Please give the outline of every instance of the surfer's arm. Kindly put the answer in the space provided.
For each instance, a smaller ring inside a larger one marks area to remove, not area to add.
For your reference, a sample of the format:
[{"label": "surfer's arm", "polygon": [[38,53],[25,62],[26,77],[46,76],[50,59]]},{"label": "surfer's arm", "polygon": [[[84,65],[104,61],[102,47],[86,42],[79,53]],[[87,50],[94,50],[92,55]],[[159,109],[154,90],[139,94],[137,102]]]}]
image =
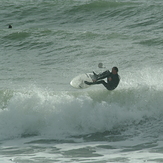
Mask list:
[{"label": "surfer's arm", "polygon": [[110,75],[110,71],[108,70],[106,71],[105,71],[102,73],[98,74],[97,80],[100,80],[106,78]]}]

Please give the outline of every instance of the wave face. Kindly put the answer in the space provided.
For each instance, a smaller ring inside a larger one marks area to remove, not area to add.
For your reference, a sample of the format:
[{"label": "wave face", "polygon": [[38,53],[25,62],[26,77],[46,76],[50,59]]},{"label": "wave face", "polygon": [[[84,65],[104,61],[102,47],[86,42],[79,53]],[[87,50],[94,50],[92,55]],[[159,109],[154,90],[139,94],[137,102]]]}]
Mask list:
[{"label": "wave face", "polygon": [[147,136],[161,136],[162,134],[163,105],[162,96],[163,90],[158,90],[155,88],[143,86],[140,86],[135,89],[123,89],[112,92],[97,90],[89,91],[84,93],[80,92],[72,93],[64,92],[57,94],[53,92],[44,91],[36,88],[34,91],[21,91],[15,92],[7,91],[1,91],[1,107],[3,107],[0,112],[0,140],[30,136],[43,136],[58,139],[69,137],[79,136],[97,133],[120,133],[120,135],[129,135],[133,137],[137,136],[141,133]]}]

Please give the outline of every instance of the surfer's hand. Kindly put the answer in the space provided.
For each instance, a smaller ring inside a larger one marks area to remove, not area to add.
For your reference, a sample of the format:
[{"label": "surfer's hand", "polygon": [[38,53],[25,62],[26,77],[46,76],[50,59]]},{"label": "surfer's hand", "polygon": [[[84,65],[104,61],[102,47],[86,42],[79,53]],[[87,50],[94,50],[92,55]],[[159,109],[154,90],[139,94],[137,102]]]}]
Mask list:
[{"label": "surfer's hand", "polygon": [[113,79],[110,77],[107,79],[110,81]]}]

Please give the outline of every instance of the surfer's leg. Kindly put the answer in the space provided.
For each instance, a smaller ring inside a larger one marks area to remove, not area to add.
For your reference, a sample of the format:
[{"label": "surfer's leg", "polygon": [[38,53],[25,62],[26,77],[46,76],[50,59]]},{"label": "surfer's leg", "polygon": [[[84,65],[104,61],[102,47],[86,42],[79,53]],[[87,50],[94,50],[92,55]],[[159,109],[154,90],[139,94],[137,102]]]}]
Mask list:
[{"label": "surfer's leg", "polygon": [[84,83],[88,85],[99,84],[103,84],[104,86],[108,84],[103,80],[98,80],[100,81],[92,82],[84,81]]},{"label": "surfer's leg", "polygon": [[107,83],[103,80],[98,80],[100,81],[92,82],[84,81],[85,84],[90,85],[99,84],[103,84],[104,86],[107,90],[111,90],[109,84]]},{"label": "surfer's leg", "polygon": [[95,82],[95,84],[103,84],[106,89],[110,90],[109,84],[107,83],[103,80],[98,80],[100,81]]},{"label": "surfer's leg", "polygon": [[83,82],[88,85],[92,85],[96,83],[95,82],[91,82],[85,81]]}]

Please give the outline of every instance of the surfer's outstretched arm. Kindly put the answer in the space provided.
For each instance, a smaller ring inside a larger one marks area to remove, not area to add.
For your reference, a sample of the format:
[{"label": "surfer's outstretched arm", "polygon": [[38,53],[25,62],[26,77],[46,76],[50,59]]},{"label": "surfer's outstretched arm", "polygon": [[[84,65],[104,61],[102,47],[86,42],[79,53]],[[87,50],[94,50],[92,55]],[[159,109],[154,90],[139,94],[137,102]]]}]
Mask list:
[{"label": "surfer's outstretched arm", "polygon": [[97,75],[97,80],[100,80],[105,78],[109,76],[110,74],[110,72],[111,71],[108,70],[104,71],[104,72]]}]

